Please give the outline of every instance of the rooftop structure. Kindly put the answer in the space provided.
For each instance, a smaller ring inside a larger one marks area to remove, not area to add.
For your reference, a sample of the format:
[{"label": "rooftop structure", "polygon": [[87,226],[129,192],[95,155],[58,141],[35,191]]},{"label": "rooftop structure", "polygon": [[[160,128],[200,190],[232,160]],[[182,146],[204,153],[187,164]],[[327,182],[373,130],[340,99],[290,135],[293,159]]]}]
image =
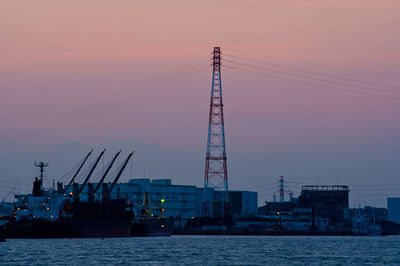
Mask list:
[{"label": "rooftop structure", "polygon": [[298,206],[301,207],[314,208],[315,215],[326,218],[330,218],[334,223],[343,221],[345,217],[345,209],[349,209],[349,191],[348,186],[342,185],[337,185],[333,186],[303,186],[302,191],[298,199]]},{"label": "rooftop structure", "polygon": [[339,191],[349,191],[349,189],[347,185],[335,185],[331,186],[323,185],[317,186],[319,185],[306,185],[302,186],[302,191]]}]

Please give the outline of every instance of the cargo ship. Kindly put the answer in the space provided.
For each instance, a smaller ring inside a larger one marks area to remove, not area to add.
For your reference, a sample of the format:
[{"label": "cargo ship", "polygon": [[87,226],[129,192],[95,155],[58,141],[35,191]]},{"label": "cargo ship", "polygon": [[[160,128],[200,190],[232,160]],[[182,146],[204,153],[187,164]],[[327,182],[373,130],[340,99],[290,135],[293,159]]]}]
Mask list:
[{"label": "cargo ship", "polygon": [[[163,218],[164,206],[163,207],[164,200],[162,199],[160,208],[152,208],[150,202],[150,198],[148,192],[145,192],[144,195],[143,206],[140,212],[141,216],[133,220],[131,226],[131,236],[171,236],[173,225],[173,219]],[[152,211],[159,210],[159,215],[155,215]]]},{"label": "cargo ship", "polygon": [[[115,155],[106,168],[99,183],[94,188],[94,184],[88,182],[92,174],[105,151],[104,149],[91,167],[82,185],[73,182],[92,152],[87,155],[74,175],[68,185],[64,187],[61,182],[57,184],[57,191],[51,190],[45,190],[42,188],[44,167],[49,165],[43,162],[35,163],[36,166],[40,167],[40,178],[36,177],[33,183],[33,187],[32,194],[17,195],[15,209],[8,223],[4,225],[1,234],[4,234],[8,238],[82,238],[105,237],[129,237],[131,234],[131,223],[133,219],[132,203],[129,198],[117,199],[111,199],[110,194],[118,181],[133,153],[131,153],[120,167],[111,185],[103,182],[120,152]],[[81,192],[87,185],[88,195],[88,199],[84,201],[80,199]],[[96,193],[101,186],[103,190],[101,199],[96,199]],[[68,192],[71,187],[72,191]]]},{"label": "cargo ship", "polygon": [[[49,219],[42,217],[33,217],[28,215],[22,216],[17,216],[11,219],[7,226],[5,234],[6,238],[79,238],[102,237],[130,237],[130,224],[132,220],[132,215],[124,208],[130,208],[126,200],[113,200],[115,199],[99,203],[85,204],[71,204],[71,214],[61,214],[54,219]],[[90,213],[84,213],[79,210],[87,210],[90,209]]]},{"label": "cargo ship", "polygon": [[173,223],[173,220],[165,218],[157,218],[147,219],[143,218],[141,219],[136,219],[132,222],[131,227],[131,236],[171,236]]}]

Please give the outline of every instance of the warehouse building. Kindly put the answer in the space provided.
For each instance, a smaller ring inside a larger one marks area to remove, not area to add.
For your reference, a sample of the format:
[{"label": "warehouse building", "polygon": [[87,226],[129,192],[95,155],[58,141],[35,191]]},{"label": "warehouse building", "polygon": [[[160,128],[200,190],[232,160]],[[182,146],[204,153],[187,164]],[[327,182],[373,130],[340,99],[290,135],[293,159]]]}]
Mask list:
[{"label": "warehouse building", "polygon": [[388,216],[388,220],[396,223],[400,224],[400,198],[395,198],[391,197],[393,198],[387,198]]},{"label": "warehouse building", "polygon": [[[131,179],[126,183],[118,183],[110,194],[111,198],[127,198],[131,199],[136,212],[140,212],[142,207],[145,193],[149,194],[151,205],[156,215],[163,206],[164,210],[163,217],[174,217],[189,218],[202,216],[202,206],[204,194],[204,189],[193,186],[172,184],[171,179],[157,179],[141,178],[139,179]],[[257,192],[243,191],[229,191],[230,203],[230,208],[232,216],[242,216],[257,213]],[[222,206],[220,200],[222,197],[222,192],[209,189],[208,193],[213,200],[213,204],[210,204],[209,209],[210,216],[215,217],[221,217],[222,213]],[[87,200],[87,187],[85,187],[79,197],[83,200]],[[101,199],[101,193],[97,193],[96,197]],[[66,193],[70,193],[73,189],[69,189]]]},{"label": "warehouse building", "polygon": [[[237,217],[245,216],[257,213],[258,196],[258,192],[246,191],[229,191],[229,211],[232,216]],[[207,207],[207,212],[210,217],[223,217],[223,191],[219,191],[208,189],[207,193],[207,197],[209,200]],[[197,190],[197,216],[201,218],[203,209],[204,189],[199,187]],[[212,204],[209,203],[212,202]]]},{"label": "warehouse building", "polygon": [[346,213],[349,207],[349,191],[348,186],[343,185],[329,186],[313,186],[302,186],[302,190],[300,195],[298,199],[298,207],[303,208],[314,208],[315,214],[317,216],[325,218],[329,218],[334,223],[343,222],[346,217]]}]

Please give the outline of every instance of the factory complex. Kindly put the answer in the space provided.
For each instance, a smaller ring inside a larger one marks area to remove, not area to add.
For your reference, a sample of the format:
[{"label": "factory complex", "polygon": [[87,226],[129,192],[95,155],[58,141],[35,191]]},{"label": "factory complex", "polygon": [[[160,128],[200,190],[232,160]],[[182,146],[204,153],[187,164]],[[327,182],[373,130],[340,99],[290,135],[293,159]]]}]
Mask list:
[{"label": "factory complex", "polygon": [[[142,178],[138,179],[131,179],[126,183],[118,183],[111,194],[111,198],[129,198],[132,202],[134,206],[143,206],[145,192],[149,194],[151,206],[155,208],[161,207],[162,201],[165,210],[164,217],[175,217],[185,218],[200,217],[202,212],[202,205],[204,193],[204,188],[198,188],[195,186],[172,184],[171,179],[157,179]],[[245,191],[230,191],[229,194],[231,200],[230,207],[233,216],[243,216],[257,213],[257,192]],[[218,202],[214,206],[210,204],[210,212],[214,218],[222,215],[219,207],[217,209]],[[208,194],[215,198],[219,197],[220,191],[213,190],[209,189]],[[87,200],[87,189],[83,189],[80,199]],[[67,193],[72,193],[72,189],[68,189]]]}]

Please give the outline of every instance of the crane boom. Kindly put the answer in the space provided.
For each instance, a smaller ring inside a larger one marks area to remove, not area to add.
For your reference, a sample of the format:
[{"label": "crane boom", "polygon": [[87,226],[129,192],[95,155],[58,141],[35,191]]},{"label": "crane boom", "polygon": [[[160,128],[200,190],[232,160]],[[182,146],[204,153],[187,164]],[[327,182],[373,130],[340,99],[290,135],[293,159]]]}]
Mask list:
[{"label": "crane boom", "polygon": [[93,148],[86,156],[76,172],[68,184],[64,191],[67,191],[72,184],[78,174],[84,165],[88,158],[91,154],[93,152]]},{"label": "crane boom", "polygon": [[79,190],[79,193],[81,193],[83,189],[89,180],[92,174],[97,166],[97,165],[101,158],[104,154],[105,152],[105,148],[97,158],[94,164],[89,173],[85,179]]},{"label": "crane boom", "polygon": [[107,199],[112,191],[114,187],[118,181],[124,170],[128,162],[132,156],[134,152],[133,150],[132,153],[130,153],[120,169],[111,186],[107,191],[108,192],[104,195],[103,199]]},{"label": "crane boom", "polygon": [[109,165],[107,169],[101,178],[99,182],[95,188],[93,192],[94,193],[98,192],[97,191],[100,187],[108,173],[112,167],[112,166],[119,155],[120,155],[121,151],[119,151],[114,157]]}]

